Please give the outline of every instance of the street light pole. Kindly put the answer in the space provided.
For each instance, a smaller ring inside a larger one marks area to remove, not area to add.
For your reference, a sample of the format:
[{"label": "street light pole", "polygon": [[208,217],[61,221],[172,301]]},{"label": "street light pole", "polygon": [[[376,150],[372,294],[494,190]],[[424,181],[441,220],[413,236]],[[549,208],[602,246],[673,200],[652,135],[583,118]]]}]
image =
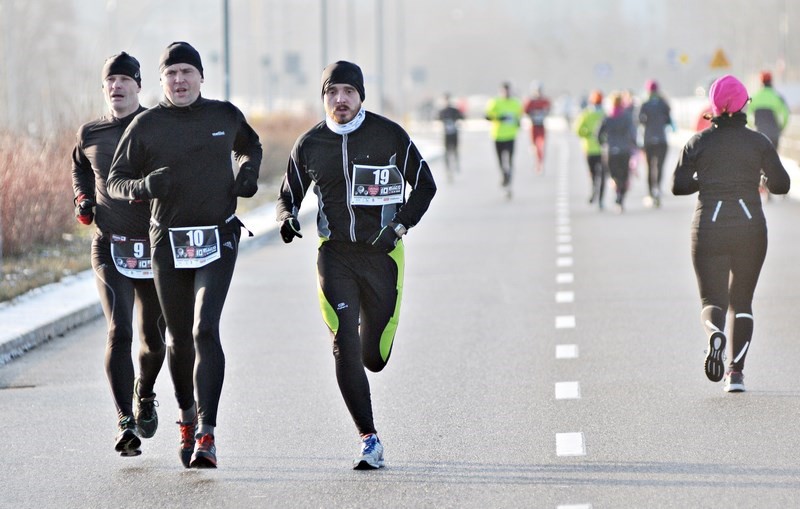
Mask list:
[{"label": "street light pole", "polygon": [[383,0],[376,0],[376,13],[377,61],[377,73],[378,105],[379,113],[384,115],[384,39],[383,16]]},{"label": "street light pole", "polygon": [[328,40],[327,31],[328,23],[327,4],[327,0],[321,0],[320,9],[321,7],[320,32],[320,54],[322,62],[321,69],[324,69],[328,65],[327,48],[327,38]]},{"label": "street light pole", "polygon": [[223,68],[224,90],[224,101],[230,101],[230,62],[229,39],[229,0],[223,0]]}]

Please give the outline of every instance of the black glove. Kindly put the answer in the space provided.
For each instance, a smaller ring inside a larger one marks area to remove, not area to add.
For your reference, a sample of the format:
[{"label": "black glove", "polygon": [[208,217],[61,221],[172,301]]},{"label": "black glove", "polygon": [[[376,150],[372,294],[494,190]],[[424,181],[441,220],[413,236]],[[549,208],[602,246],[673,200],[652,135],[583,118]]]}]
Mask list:
[{"label": "black glove", "polygon": [[158,199],[165,198],[170,192],[172,185],[172,176],[171,178],[169,167],[162,167],[153,171],[144,178],[144,185],[147,193],[151,199]]},{"label": "black glove", "polygon": [[76,203],[75,212],[76,218],[81,224],[88,225],[92,223],[94,216],[94,208],[95,204],[94,200],[83,194],[79,194],[75,199],[75,205]]},{"label": "black glove", "polygon": [[258,172],[250,166],[243,166],[240,169],[234,183],[232,191],[235,196],[249,198],[255,195],[258,189],[257,178],[258,180]]},{"label": "black glove", "polygon": [[285,243],[289,243],[292,242],[293,238],[296,237],[302,238],[303,237],[300,231],[301,227],[299,221],[294,217],[289,217],[282,222],[280,229],[280,233],[282,238]]},{"label": "black glove", "polygon": [[392,225],[387,225],[374,234],[372,236],[367,242],[386,253],[388,253],[394,249],[399,238]]}]

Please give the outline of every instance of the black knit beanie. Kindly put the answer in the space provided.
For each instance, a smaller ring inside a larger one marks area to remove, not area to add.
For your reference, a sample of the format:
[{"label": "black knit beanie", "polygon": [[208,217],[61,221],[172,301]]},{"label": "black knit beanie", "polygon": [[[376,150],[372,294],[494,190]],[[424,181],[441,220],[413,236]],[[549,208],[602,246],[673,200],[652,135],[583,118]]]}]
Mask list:
[{"label": "black knit beanie", "polygon": [[172,65],[182,63],[191,65],[198,69],[202,78],[204,77],[200,54],[189,44],[185,42],[173,42],[165,49],[161,56],[159,66],[159,72],[163,72],[164,69]]},{"label": "black knit beanie", "polygon": [[113,55],[106,60],[102,70],[102,79],[104,80],[112,75],[125,75],[134,79],[141,88],[140,64],[138,60],[125,52]]},{"label": "black knit beanie", "polygon": [[327,66],[323,71],[321,79],[322,90],[321,93],[323,97],[329,85],[338,84],[347,84],[353,86],[358,92],[362,103],[365,98],[364,80],[362,72],[359,66],[353,63],[345,61],[338,61]]}]

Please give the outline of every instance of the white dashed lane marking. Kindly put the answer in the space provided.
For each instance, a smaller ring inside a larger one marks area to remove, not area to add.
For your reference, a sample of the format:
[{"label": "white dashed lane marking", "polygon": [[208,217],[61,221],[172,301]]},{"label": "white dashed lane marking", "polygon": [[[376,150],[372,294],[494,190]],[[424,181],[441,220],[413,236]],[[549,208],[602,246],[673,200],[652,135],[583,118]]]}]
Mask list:
[{"label": "white dashed lane marking", "polygon": [[574,302],[574,291],[558,291],[556,294],[555,299],[557,303],[569,303]]},{"label": "white dashed lane marking", "polygon": [[571,432],[567,433],[556,433],[556,449],[557,455],[561,457],[566,456],[582,456],[586,455],[586,451],[584,435],[582,432]]},{"label": "white dashed lane marking", "polygon": [[579,399],[581,398],[579,381],[571,381],[569,382],[557,382],[555,385],[555,397],[557,400],[572,399]]},{"label": "white dashed lane marking", "polygon": [[559,267],[571,267],[573,264],[573,258],[571,257],[558,257],[556,261],[556,265]]},{"label": "white dashed lane marking", "polygon": [[556,282],[559,284],[570,284],[574,282],[574,274],[570,273],[559,273],[556,277]]},{"label": "white dashed lane marking", "polygon": [[560,329],[575,328],[576,324],[575,316],[571,315],[563,315],[561,316],[556,316],[555,325],[556,329]]},{"label": "white dashed lane marking", "polygon": [[[555,302],[561,305],[575,303],[575,293],[570,286],[574,281],[574,275],[570,268],[574,265],[570,210],[569,181],[569,152],[564,145],[554,152],[559,159],[556,207],[556,265],[557,269],[556,282],[559,287],[555,294]],[[587,454],[584,432],[576,432],[556,433],[556,452],[558,457],[583,456]],[[580,400],[582,395],[579,381],[560,381],[555,383],[554,390],[556,400]],[[577,326],[575,314],[566,314],[559,308],[555,318],[555,326],[556,330],[573,329]],[[557,344],[555,348],[555,359],[578,359],[578,344]],[[592,509],[591,503],[565,504],[559,505],[557,509]]]},{"label": "white dashed lane marking", "polygon": [[560,344],[556,346],[555,355],[556,359],[573,359],[578,358],[579,352],[578,345],[572,344]]}]

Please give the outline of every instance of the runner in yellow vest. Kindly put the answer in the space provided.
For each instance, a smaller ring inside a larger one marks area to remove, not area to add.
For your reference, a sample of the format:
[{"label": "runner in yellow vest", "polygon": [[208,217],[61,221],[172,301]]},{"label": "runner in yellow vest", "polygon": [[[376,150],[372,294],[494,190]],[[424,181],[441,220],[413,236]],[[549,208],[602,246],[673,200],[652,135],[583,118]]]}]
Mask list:
[{"label": "runner in yellow vest", "polygon": [[500,96],[491,99],[487,105],[485,118],[491,122],[491,136],[494,141],[502,176],[502,185],[508,197],[511,198],[511,185],[513,170],[513,156],[515,139],[520,126],[523,109],[521,101],[517,98],[511,96],[511,84],[506,82],[501,85]]}]

